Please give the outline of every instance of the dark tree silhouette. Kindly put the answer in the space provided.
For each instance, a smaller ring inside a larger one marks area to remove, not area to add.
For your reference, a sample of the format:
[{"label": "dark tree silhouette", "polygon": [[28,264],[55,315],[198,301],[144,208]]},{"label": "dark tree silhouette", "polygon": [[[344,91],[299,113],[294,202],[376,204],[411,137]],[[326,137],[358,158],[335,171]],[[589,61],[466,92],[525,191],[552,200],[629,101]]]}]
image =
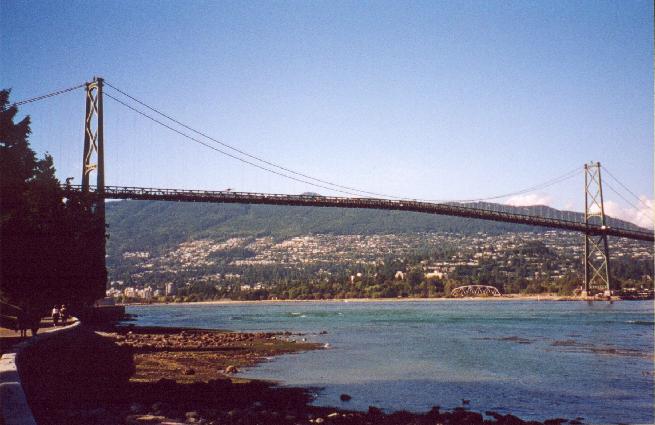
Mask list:
[{"label": "dark tree silhouette", "polygon": [[40,160],[29,146],[30,118],[26,117],[16,123],[17,107],[9,104],[9,90],[1,90],[0,95],[0,299],[26,310],[43,314],[55,304],[67,304],[74,308],[86,305],[103,296],[106,284],[106,272],[104,264],[104,224],[98,220],[87,202],[82,198],[66,199],[55,174],[53,158],[47,154]]}]

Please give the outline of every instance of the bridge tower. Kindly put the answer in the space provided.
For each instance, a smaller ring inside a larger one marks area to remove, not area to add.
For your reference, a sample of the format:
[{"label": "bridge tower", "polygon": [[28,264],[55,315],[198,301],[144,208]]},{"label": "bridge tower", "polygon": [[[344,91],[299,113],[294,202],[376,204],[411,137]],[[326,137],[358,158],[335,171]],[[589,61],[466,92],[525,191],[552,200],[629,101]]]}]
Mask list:
[{"label": "bridge tower", "polygon": [[[86,105],[82,178],[82,191],[87,194],[90,189],[90,174],[96,170],[96,189],[99,194],[104,193],[104,142],[103,119],[103,86],[104,80],[101,78],[94,77],[93,81],[86,84]],[[104,201],[101,196],[94,206],[97,213],[104,219]]]},{"label": "bridge tower", "polygon": [[[106,288],[107,277],[105,256],[106,252],[105,242],[106,238],[105,200],[103,195],[105,191],[104,174],[104,149],[103,114],[103,79],[95,76],[91,82],[86,83],[85,97],[86,109],[84,125],[84,143],[82,177],[81,187],[83,200],[85,207],[92,211],[97,224],[94,228],[92,238],[93,242],[89,248],[92,252],[88,260],[88,268],[90,272],[87,278],[94,287],[95,299],[104,297]],[[91,194],[90,179],[94,171],[96,175],[95,189],[97,193]]]},{"label": "bridge tower", "polygon": [[[588,230],[585,234],[584,267],[584,288],[583,295],[593,295],[600,292],[610,296],[612,288],[610,273],[609,254],[608,242],[606,233],[590,233]],[[584,164],[585,176],[585,204],[584,221],[586,226],[595,225],[606,229],[606,219],[604,209],[600,162]]]}]

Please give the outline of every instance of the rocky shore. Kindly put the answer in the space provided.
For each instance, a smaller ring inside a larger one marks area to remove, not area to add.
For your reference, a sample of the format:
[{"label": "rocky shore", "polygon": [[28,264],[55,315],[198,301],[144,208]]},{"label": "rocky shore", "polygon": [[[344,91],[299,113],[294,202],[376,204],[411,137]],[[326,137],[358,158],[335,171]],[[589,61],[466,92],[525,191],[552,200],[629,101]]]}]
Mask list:
[{"label": "rocky shore", "polygon": [[[479,413],[460,408],[453,411],[441,411],[437,406],[422,414],[404,412],[386,413],[372,406],[365,412],[311,406],[311,391],[307,389],[278,387],[274,383],[241,379],[234,376],[239,369],[253,365],[271,356],[321,348],[316,344],[302,342],[302,336],[286,333],[243,333],[187,329],[126,327],[98,331],[83,327],[75,332],[40,344],[24,353],[19,366],[30,405],[39,424],[207,424],[460,424],[537,425],[541,422],[526,422],[512,415],[502,415],[492,412]],[[552,419],[542,424],[548,425],[581,423],[577,420]]]}]

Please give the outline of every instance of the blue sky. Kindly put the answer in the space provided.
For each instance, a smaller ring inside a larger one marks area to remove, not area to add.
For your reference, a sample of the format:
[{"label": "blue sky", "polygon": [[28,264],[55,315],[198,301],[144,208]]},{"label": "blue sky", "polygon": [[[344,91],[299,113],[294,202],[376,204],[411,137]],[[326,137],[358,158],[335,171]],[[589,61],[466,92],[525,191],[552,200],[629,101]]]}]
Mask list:
[{"label": "blue sky", "polygon": [[[548,180],[597,159],[647,203],[653,199],[653,6],[651,1],[485,1],[341,2],[62,1],[34,2],[5,0],[0,7],[0,86],[13,88],[12,99],[19,100],[90,80],[95,75],[212,136],[268,160],[321,179],[376,192],[427,199],[469,199],[506,193]],[[267,174],[185,140],[131,112],[110,99],[104,99],[107,184],[239,190],[287,193],[330,192]],[[80,180],[84,106],[82,90],[21,108],[33,118],[32,146],[40,153],[53,153],[60,177],[73,176]],[[575,178],[516,202],[546,202],[558,207],[583,208],[582,173]],[[627,203],[606,189],[611,211],[630,219]]]}]

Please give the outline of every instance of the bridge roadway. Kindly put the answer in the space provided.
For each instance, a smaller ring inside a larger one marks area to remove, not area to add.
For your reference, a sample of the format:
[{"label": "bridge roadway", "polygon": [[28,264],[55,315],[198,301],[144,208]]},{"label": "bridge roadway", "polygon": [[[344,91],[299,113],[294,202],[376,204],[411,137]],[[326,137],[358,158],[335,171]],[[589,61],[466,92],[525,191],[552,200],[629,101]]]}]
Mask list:
[{"label": "bridge roadway", "polygon": [[[632,229],[603,227],[596,225],[585,225],[584,223],[560,219],[480,209],[457,203],[435,203],[406,200],[394,200],[375,198],[356,198],[313,195],[298,195],[270,194],[247,192],[189,190],[114,186],[106,186],[101,194],[92,186],[88,195],[108,199],[153,200],[163,201],[283,205],[323,207],[356,208],[405,211],[462,217],[521,224],[573,231],[598,235],[603,233],[611,236],[646,241],[655,241],[654,233]],[[83,189],[78,185],[61,185],[65,192],[81,194]]]}]

